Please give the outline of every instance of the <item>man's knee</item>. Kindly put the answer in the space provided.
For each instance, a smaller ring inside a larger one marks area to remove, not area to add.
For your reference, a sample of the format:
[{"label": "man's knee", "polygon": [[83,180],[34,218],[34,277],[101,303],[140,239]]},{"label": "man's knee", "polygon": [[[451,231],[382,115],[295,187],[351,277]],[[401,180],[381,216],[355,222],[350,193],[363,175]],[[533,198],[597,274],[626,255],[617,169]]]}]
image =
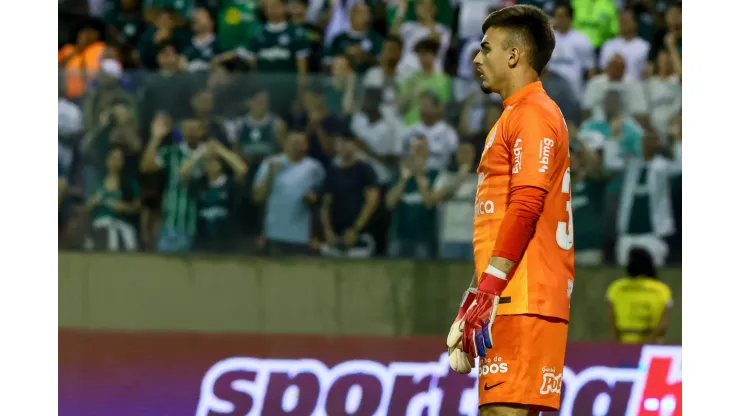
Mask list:
[{"label": "man's knee", "polygon": [[480,406],[479,411],[479,416],[534,416],[539,414],[539,412],[530,411],[530,406],[514,404],[494,404],[496,403]]}]

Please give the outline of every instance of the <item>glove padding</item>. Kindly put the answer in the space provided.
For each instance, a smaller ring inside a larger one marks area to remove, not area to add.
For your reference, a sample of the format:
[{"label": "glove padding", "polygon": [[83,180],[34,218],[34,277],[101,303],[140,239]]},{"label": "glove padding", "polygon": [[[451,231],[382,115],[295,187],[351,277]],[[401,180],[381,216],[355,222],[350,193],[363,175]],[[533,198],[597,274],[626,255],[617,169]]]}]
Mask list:
[{"label": "glove padding", "polygon": [[477,291],[471,287],[465,292],[456,318],[451,326],[447,339],[448,353],[449,363],[452,370],[462,374],[468,374],[474,366],[475,362],[474,358],[469,354],[463,353],[461,344],[462,334],[461,328],[462,326],[462,320],[465,314],[474,303]]}]

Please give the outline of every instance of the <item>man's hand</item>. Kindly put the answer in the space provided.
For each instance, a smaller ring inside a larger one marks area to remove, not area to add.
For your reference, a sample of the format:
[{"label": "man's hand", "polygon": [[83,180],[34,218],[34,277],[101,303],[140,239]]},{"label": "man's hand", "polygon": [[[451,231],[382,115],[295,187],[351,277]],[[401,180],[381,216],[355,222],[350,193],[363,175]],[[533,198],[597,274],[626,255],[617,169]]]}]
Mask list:
[{"label": "man's hand", "polygon": [[476,298],[474,303],[466,312],[461,322],[462,338],[462,351],[470,354],[474,357],[479,356],[486,356],[486,350],[492,347],[492,330],[501,295],[508,283],[506,273],[490,265],[483,274],[478,285]]},{"label": "man's hand", "polygon": [[462,374],[466,374],[470,372],[475,363],[472,355],[463,352],[460,344],[462,335],[460,328],[464,315],[473,304],[476,297],[476,289],[472,288],[465,291],[458,313],[453,323],[448,334],[447,340],[449,363],[450,367],[455,371]]}]

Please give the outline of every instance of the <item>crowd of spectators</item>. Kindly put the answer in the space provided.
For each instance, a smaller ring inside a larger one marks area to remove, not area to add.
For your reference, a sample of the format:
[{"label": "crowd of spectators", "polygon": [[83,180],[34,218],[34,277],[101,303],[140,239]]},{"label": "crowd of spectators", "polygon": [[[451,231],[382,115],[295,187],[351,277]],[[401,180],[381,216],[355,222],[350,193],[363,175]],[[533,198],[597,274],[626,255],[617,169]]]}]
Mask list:
[{"label": "crowd of spectators", "polygon": [[582,264],[625,263],[631,247],[647,249],[658,265],[680,260],[681,96],[681,3],[663,0],[316,0],[59,0],[59,203],[60,247],[73,249],[175,252],[192,251],[340,256],[471,259],[472,222],[477,176],[475,172],[484,140],[503,110],[499,96],[482,94],[472,60],[479,48],[481,22],[490,11],[518,2],[538,6],[551,15],[557,44],[541,81],[568,121],[571,144],[572,195],[577,261]]}]

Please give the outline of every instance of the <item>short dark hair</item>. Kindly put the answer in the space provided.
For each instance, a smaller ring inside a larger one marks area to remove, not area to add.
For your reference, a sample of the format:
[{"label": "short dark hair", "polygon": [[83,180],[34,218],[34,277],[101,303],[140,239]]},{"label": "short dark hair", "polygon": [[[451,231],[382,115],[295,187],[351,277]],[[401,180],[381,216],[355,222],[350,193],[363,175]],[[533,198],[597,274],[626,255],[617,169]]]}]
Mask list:
[{"label": "short dark hair", "polygon": [[629,253],[629,258],[627,268],[627,274],[631,277],[636,277],[641,276],[653,278],[657,278],[658,277],[656,268],[651,254],[646,250],[642,248],[633,248]]},{"label": "short dark hair", "polygon": [[569,2],[565,2],[561,1],[562,2],[557,3],[554,8],[553,11],[554,11],[561,8],[565,10],[568,16],[572,19],[573,17],[574,12],[573,8]]},{"label": "short dark hair", "polygon": [[417,43],[414,49],[415,53],[422,53],[427,52],[436,55],[439,50],[440,46],[439,42],[433,39],[429,38],[425,38]]},{"label": "short dark hair", "polygon": [[540,9],[534,6],[526,5],[516,5],[503,8],[490,14],[483,22],[482,29],[484,35],[489,28],[502,28],[511,32],[509,43],[515,41],[514,36],[523,42],[528,50],[529,64],[539,75],[544,69],[551,57],[555,46],[555,38],[547,15]]}]

